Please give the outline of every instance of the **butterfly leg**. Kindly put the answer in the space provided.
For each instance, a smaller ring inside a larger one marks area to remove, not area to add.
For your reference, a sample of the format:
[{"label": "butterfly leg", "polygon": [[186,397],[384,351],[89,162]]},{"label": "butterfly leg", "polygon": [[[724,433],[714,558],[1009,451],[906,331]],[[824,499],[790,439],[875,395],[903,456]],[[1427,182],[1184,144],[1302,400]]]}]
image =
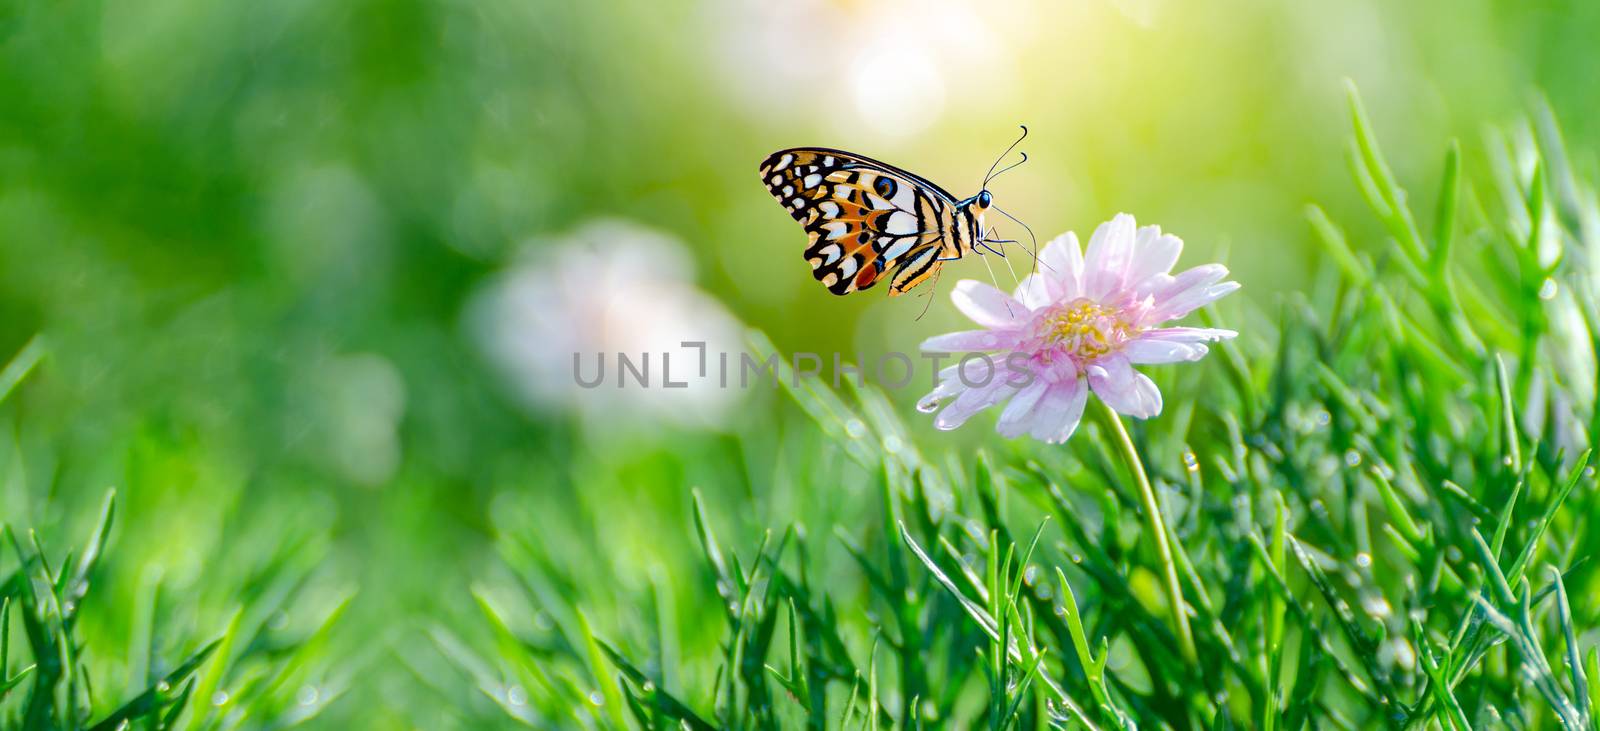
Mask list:
[{"label": "butterfly leg", "polygon": [[[995,228],[991,227],[985,235],[979,240],[978,245],[999,256],[1006,262],[1006,266],[1012,275],[1014,283],[1020,286],[1023,281],[1017,275],[1015,269],[1003,251],[995,248],[995,244],[1019,243],[1014,240],[993,239]],[[991,279],[995,280],[993,271],[991,268]],[[998,281],[994,282],[998,289]],[[985,260],[986,268],[988,265],[987,260]]]},{"label": "butterfly leg", "polygon": [[932,283],[927,294],[927,299],[922,310],[916,319],[918,322],[926,315],[937,292],[937,284],[942,267],[934,270]]},{"label": "butterfly leg", "polygon": [[985,239],[978,242],[979,246],[1005,259],[1004,252],[994,247],[994,244],[1016,243],[1015,241],[1005,240],[991,240]]},{"label": "butterfly leg", "polygon": [[995,239],[991,238],[996,232],[995,228],[991,227],[978,242],[978,244],[992,253],[1005,258],[1005,254],[992,245],[999,244],[1018,243],[1014,240],[1009,240]]},{"label": "butterfly leg", "polygon": [[[999,284],[994,270],[987,257],[980,260],[982,260],[991,278],[991,282],[997,290],[1006,291]],[[1016,315],[1012,310],[1009,300],[1006,303],[1007,314],[1015,319]],[[1010,268],[1009,260],[1006,260],[1008,268]],[[1016,279],[1014,269],[1012,278]]]},{"label": "butterfly leg", "polygon": [[999,207],[994,205],[993,210],[1002,215],[1023,228],[1029,236],[1033,247],[1029,250],[1032,260],[1032,271],[1029,273],[1036,273],[1040,265],[1044,265],[1046,269],[1054,270],[1046,263],[1041,261],[1039,257],[1039,246],[1037,238],[1031,228],[1021,221]]}]

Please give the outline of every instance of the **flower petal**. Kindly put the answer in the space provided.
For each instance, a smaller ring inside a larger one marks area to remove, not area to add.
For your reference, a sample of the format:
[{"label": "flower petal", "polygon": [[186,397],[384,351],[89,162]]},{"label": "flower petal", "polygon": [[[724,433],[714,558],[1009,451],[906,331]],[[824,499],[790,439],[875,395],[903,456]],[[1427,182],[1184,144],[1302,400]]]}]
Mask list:
[{"label": "flower petal", "polygon": [[[917,408],[925,413],[937,410],[941,402],[950,397],[968,389],[964,381],[956,375],[959,365],[952,365],[940,370],[938,377],[938,382],[934,389],[918,400]],[[981,381],[974,376],[974,369],[979,360],[968,361],[968,380],[975,383]]]},{"label": "flower petal", "polygon": [[946,353],[990,351],[1013,348],[1017,343],[1019,338],[1017,333],[1003,330],[970,330],[944,334],[928,338],[921,344],[920,349],[925,352]]},{"label": "flower petal", "polygon": [[1047,443],[1063,443],[1071,437],[1081,421],[1089,391],[1087,385],[1080,379],[1053,383],[1036,405],[1031,435]]},{"label": "flower petal", "polygon": [[1088,381],[1097,396],[1118,412],[1139,418],[1149,418],[1159,414],[1162,408],[1162,399],[1159,390],[1149,378],[1134,370],[1126,357],[1119,353],[1099,359],[1087,367]]},{"label": "flower petal", "polygon": [[1079,241],[1074,232],[1066,232],[1049,242],[1039,256],[1040,271],[1055,284],[1054,299],[1058,301],[1074,298],[1081,296],[1083,289],[1084,259]]},{"label": "flower petal", "polygon": [[1029,310],[1037,310],[1062,300],[1062,287],[1054,278],[1041,271],[1027,275],[1016,288],[1013,297],[1024,304]]},{"label": "flower petal", "polygon": [[1032,370],[1038,378],[1055,383],[1081,380],[1081,375],[1072,360],[1065,358],[1061,358],[1049,363],[1044,363],[1037,361],[1032,361]]},{"label": "flower petal", "polygon": [[1237,336],[1237,331],[1215,328],[1172,327],[1147,330],[1140,335],[1141,339],[1155,339],[1183,343],[1195,343],[1230,339]]},{"label": "flower petal", "polygon": [[978,324],[990,328],[1000,328],[1012,325],[1029,312],[1021,303],[989,284],[973,280],[963,280],[957,283],[951,295],[952,301],[961,312]]},{"label": "flower petal", "polygon": [[1133,255],[1136,222],[1132,216],[1124,213],[1099,226],[1092,236],[1085,256],[1084,287],[1083,295],[1092,299],[1103,301],[1111,294],[1124,286],[1127,269]]},{"label": "flower petal", "polygon": [[1205,342],[1233,338],[1238,333],[1225,329],[1176,327],[1147,330],[1125,345],[1122,353],[1134,364],[1156,364],[1198,360],[1208,352]]},{"label": "flower petal", "polygon": [[1185,316],[1194,310],[1238,289],[1240,285],[1235,282],[1220,282],[1228,273],[1227,268],[1219,264],[1209,264],[1193,268],[1178,275],[1154,292],[1154,306],[1143,318],[1145,323],[1152,324]]},{"label": "flower petal", "polygon": [[996,428],[999,433],[1009,438],[1013,438],[1034,430],[1040,411],[1034,408],[1052,385],[1043,379],[1036,378],[1032,383],[1024,387],[1014,395],[999,417]]},{"label": "flower petal", "polygon": [[1163,289],[1154,293],[1161,298],[1169,298],[1184,291],[1197,287],[1201,287],[1221,281],[1228,273],[1227,268],[1220,264],[1213,263],[1202,265],[1186,270],[1171,278]]},{"label": "flower petal", "polygon": [[1168,274],[1180,255],[1183,245],[1181,240],[1175,236],[1162,234],[1159,226],[1147,226],[1138,229],[1135,240],[1133,257],[1126,275],[1125,284],[1129,285],[1141,282],[1156,274]]},{"label": "flower petal", "polygon": [[975,414],[1003,400],[1016,392],[1017,387],[1008,384],[1004,378],[996,376],[988,385],[966,390],[935,418],[934,426],[941,430],[952,430],[959,427]]},{"label": "flower petal", "polygon": [[1177,319],[1185,316],[1195,310],[1211,303],[1239,289],[1241,285],[1237,282],[1223,282],[1187,292],[1184,296],[1176,298],[1160,309],[1165,316],[1163,320]]},{"label": "flower petal", "polygon": [[1150,338],[1140,338],[1127,343],[1124,347],[1122,353],[1132,364],[1159,364],[1200,360],[1209,350],[1204,344],[1179,342]]}]

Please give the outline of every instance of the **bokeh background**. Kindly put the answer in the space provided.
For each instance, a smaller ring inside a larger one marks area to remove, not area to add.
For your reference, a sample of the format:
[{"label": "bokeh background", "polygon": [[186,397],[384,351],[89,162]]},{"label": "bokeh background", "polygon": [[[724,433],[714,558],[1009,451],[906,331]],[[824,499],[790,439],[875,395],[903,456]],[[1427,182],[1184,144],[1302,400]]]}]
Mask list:
[{"label": "bokeh background", "polygon": [[[914,170],[965,196],[1024,122],[1031,162],[995,182],[997,201],[1045,238],[1129,211],[1186,239],[1185,263],[1224,259],[1260,308],[1316,277],[1304,207],[1315,200],[1359,234],[1376,233],[1349,178],[1344,78],[1355,80],[1402,182],[1436,173],[1450,138],[1461,139],[1469,178],[1486,170],[1485,129],[1516,122],[1542,96],[1562,120],[1577,164],[1592,167],[1600,130],[1599,5],[1575,1],[1286,2],[846,0],[452,0],[0,1],[0,359],[42,334],[46,359],[0,410],[0,506],[5,522],[73,542],[89,531],[103,490],[116,485],[122,501],[108,581],[84,631],[113,646],[144,643],[166,658],[188,634],[215,635],[258,568],[291,547],[306,567],[303,612],[313,618],[352,595],[327,673],[307,689],[339,692],[313,722],[332,728],[493,726],[502,723],[448,649],[483,636],[472,591],[504,576],[501,545],[512,539],[538,545],[553,577],[587,577],[586,605],[601,632],[639,591],[676,606],[685,645],[716,643],[717,625],[686,568],[696,549],[687,518],[689,487],[762,493],[792,464],[773,457],[789,433],[783,402],[771,393],[583,391],[571,387],[571,352],[656,350],[686,338],[741,348],[744,327],[763,330],[781,350],[857,353],[909,348],[959,319],[942,298],[918,321],[921,299],[826,295],[798,255],[805,238],[756,181],[755,164],[771,150],[803,144],[850,148]],[[917,438],[953,455],[998,438],[977,429],[946,436],[923,426]],[[122,657],[94,657],[108,687],[134,685]],[[813,509],[837,496],[802,493],[770,511]],[[988,279],[983,263],[969,260],[946,274]],[[767,447],[732,436],[772,433]],[[892,394],[908,413],[916,392]]]}]

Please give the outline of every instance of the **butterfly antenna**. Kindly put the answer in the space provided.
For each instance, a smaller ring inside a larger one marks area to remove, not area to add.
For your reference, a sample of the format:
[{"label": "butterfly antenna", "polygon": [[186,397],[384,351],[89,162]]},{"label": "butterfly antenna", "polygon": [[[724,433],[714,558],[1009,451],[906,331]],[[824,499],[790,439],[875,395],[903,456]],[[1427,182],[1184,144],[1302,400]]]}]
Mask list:
[{"label": "butterfly antenna", "polygon": [[1019,125],[1022,131],[1021,135],[999,156],[984,177],[984,181],[982,187],[986,188],[988,183],[994,176],[994,171],[1007,156],[1025,139],[1028,134],[1028,128],[1024,125]]},{"label": "butterfly antenna", "polygon": [[992,173],[985,182],[985,188],[989,182],[1003,174],[1027,162],[1029,158],[1024,151],[1020,153],[1022,159],[1018,162],[1010,165],[996,172]]}]

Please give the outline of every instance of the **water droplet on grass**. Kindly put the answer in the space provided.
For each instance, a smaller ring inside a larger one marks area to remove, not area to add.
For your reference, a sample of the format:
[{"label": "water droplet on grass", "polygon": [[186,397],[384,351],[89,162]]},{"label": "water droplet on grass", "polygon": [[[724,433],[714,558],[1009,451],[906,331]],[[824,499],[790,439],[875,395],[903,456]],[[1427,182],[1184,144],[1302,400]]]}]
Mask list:
[{"label": "water droplet on grass", "polygon": [[1539,299],[1548,301],[1554,298],[1558,291],[1558,286],[1555,280],[1551,278],[1546,278],[1543,282],[1538,292]]},{"label": "water droplet on grass", "polygon": [[1372,563],[1372,559],[1370,555],[1364,552],[1356,554],[1355,561],[1359,567],[1364,568],[1370,567]]},{"label": "water droplet on grass", "polygon": [[316,687],[309,685],[305,685],[300,688],[296,696],[296,701],[303,706],[309,706],[316,703],[320,694]]},{"label": "water droplet on grass", "polygon": [[229,702],[230,697],[226,691],[222,690],[218,690],[213,695],[211,699],[211,704],[216,707],[220,707],[225,705]]},{"label": "water droplet on grass", "polygon": [[866,435],[867,431],[866,425],[860,419],[851,419],[846,422],[845,426],[847,435],[853,439],[858,439]]},{"label": "water droplet on grass", "polygon": [[1191,451],[1185,450],[1182,456],[1186,470],[1191,473],[1199,471],[1199,464],[1197,456]]},{"label": "water droplet on grass", "polygon": [[507,702],[514,706],[521,706],[527,704],[527,692],[519,685],[512,685],[507,692]]},{"label": "water droplet on grass", "polygon": [[1362,461],[1362,458],[1359,452],[1354,449],[1349,449],[1344,456],[1344,461],[1347,467],[1354,468],[1360,465]]}]

